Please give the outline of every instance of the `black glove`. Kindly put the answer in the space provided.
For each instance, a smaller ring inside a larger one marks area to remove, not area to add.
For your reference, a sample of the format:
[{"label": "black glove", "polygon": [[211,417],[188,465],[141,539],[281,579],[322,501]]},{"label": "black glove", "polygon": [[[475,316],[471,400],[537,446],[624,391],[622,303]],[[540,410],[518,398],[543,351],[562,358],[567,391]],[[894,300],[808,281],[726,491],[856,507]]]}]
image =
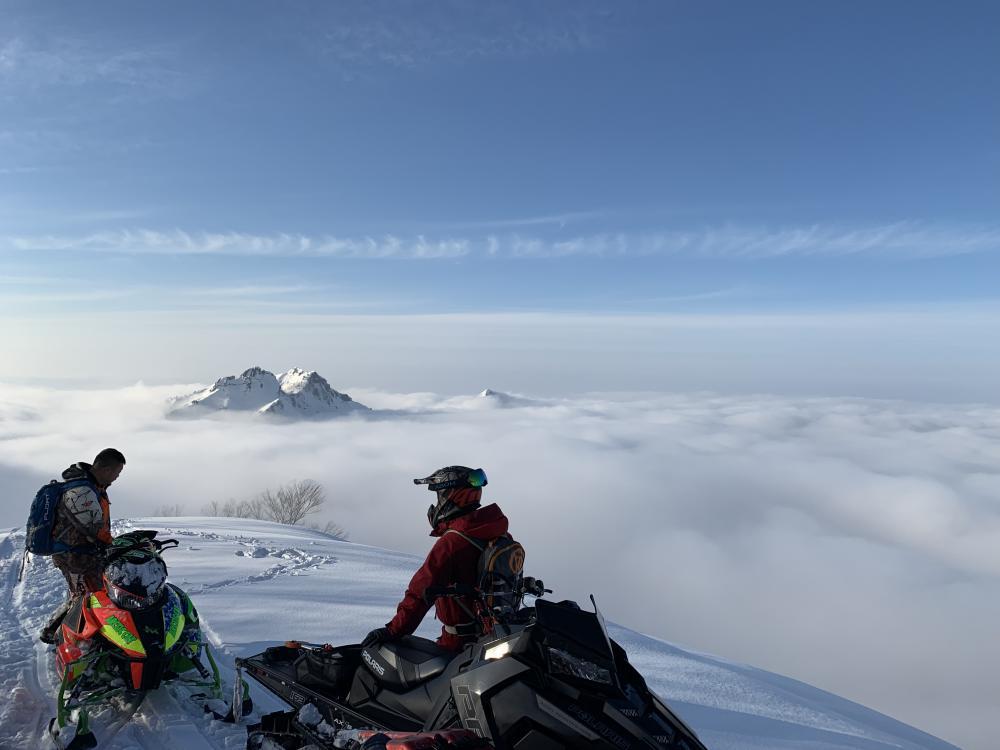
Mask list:
[{"label": "black glove", "polygon": [[368,648],[384,641],[391,641],[397,639],[392,634],[387,627],[380,627],[369,632],[361,642],[362,647]]}]

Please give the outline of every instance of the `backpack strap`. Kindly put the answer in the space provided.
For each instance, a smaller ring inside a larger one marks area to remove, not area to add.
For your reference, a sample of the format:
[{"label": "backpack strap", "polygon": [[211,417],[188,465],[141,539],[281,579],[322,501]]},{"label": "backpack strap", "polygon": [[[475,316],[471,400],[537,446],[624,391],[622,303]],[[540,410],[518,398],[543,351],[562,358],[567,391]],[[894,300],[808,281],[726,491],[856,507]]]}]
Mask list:
[{"label": "backpack strap", "polygon": [[471,544],[481,552],[484,551],[486,545],[481,541],[454,529],[447,529],[444,533],[451,533],[459,535]]}]

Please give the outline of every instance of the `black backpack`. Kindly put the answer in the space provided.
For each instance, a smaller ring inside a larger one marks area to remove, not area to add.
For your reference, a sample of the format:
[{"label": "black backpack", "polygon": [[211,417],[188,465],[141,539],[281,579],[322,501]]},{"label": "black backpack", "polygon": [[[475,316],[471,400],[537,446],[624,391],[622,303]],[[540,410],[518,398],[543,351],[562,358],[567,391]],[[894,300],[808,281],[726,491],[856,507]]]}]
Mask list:
[{"label": "black backpack", "polygon": [[501,620],[511,615],[520,608],[523,594],[523,573],[525,554],[523,546],[507,534],[488,541],[480,540],[453,529],[449,529],[444,533],[455,533],[462,537],[480,551],[480,555],[477,567],[478,582],[477,587],[483,594],[488,612]]}]

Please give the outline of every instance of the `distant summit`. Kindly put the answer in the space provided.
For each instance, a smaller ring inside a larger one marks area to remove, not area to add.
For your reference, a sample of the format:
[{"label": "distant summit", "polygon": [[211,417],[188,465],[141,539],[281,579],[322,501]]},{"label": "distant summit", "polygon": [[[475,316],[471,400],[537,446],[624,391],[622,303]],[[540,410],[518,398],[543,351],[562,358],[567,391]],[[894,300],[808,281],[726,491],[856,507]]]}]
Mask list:
[{"label": "distant summit", "polygon": [[526,398],[486,388],[477,395],[476,400],[480,406],[485,406],[495,408],[506,408],[535,405],[537,402],[531,399]]},{"label": "distant summit", "polygon": [[211,387],[174,399],[168,409],[168,415],[176,417],[197,417],[222,412],[252,412],[263,415],[293,419],[317,419],[370,412],[370,408],[352,400],[350,396],[333,389],[326,380],[316,372],[294,368],[278,376],[260,367],[251,367],[238,376],[226,376],[217,380]]}]

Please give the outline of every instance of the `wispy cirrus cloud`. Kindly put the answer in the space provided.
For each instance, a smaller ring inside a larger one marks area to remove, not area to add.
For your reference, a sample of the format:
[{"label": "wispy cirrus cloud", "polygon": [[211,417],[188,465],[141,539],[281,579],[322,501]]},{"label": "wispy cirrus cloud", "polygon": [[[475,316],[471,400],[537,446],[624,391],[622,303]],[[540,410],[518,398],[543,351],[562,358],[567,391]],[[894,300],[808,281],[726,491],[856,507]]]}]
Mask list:
[{"label": "wispy cirrus cloud", "polygon": [[114,87],[119,91],[125,89],[142,96],[173,95],[181,92],[185,77],[168,62],[176,57],[176,51],[165,46],[110,48],[106,40],[54,36],[44,37],[20,35],[0,38],[0,88],[31,90],[56,86],[79,87],[95,84]]},{"label": "wispy cirrus cloud", "polygon": [[1000,251],[1000,225],[938,225],[915,222],[897,223],[850,228],[820,224],[780,228],[724,226],[687,230],[605,233],[560,238],[514,234],[471,237],[382,236],[344,237],[283,233],[271,234],[192,232],[180,230],[118,230],[79,235],[27,235],[0,237],[0,251],[62,251],[158,255],[207,255],[317,257],[360,259],[450,259],[468,256],[516,259],[547,259],[583,256],[601,258],[648,257],[658,256],[712,260],[760,260],[784,258],[871,257],[904,260]]},{"label": "wispy cirrus cloud", "polygon": [[84,251],[132,254],[275,256],[363,258],[453,258],[468,255],[471,249],[468,241],[459,239],[429,240],[421,236],[405,239],[389,235],[382,237],[345,238],[288,234],[259,235],[235,232],[221,233],[142,230],[121,230],[80,236],[62,235],[8,237],[0,241],[0,246],[23,251]]},{"label": "wispy cirrus cloud", "polygon": [[37,173],[42,168],[35,166],[12,166],[8,167],[0,167],[0,175],[18,175]]},{"label": "wispy cirrus cloud", "polygon": [[72,289],[63,291],[27,292],[4,293],[0,298],[0,307],[7,306],[18,308],[24,305],[41,303],[51,304],[91,303],[125,299],[136,296],[136,291],[128,289]]},{"label": "wispy cirrus cloud", "polygon": [[535,226],[551,226],[564,227],[572,223],[588,221],[605,217],[609,214],[603,211],[581,211],[579,212],[568,212],[518,218],[472,221],[446,223],[438,225],[452,230],[463,229],[494,229]]},{"label": "wispy cirrus cloud", "polygon": [[45,285],[67,283],[73,280],[66,277],[59,277],[33,274],[9,273],[0,273],[0,284],[9,285]]},{"label": "wispy cirrus cloud", "polygon": [[853,228],[819,224],[781,228],[751,227],[728,225],[692,230],[678,230],[641,233],[604,233],[556,240],[518,235],[508,237],[490,236],[488,254],[521,258],[554,258],[572,256],[614,257],[629,256],[671,256],[710,259],[754,260],[788,257],[823,257],[874,256],[888,258],[914,258],[937,257],[1000,250],[1000,226],[941,226],[912,222],[897,223]]},{"label": "wispy cirrus cloud", "polygon": [[323,33],[319,41],[312,39],[307,43],[317,55],[338,65],[347,75],[379,66],[397,68],[416,68],[436,63],[458,63],[474,59],[519,58],[535,55],[563,54],[600,48],[608,31],[609,15],[600,9],[588,8],[580,4],[565,5],[561,8],[522,6],[515,11],[501,4],[484,4],[453,0],[431,6],[402,3],[367,3],[346,9],[334,7],[331,17],[319,23]]},{"label": "wispy cirrus cloud", "polygon": [[299,284],[273,285],[247,284],[236,286],[222,286],[189,288],[178,291],[181,295],[196,297],[238,297],[275,296],[315,292],[330,288],[328,286]]},{"label": "wispy cirrus cloud", "polygon": [[276,315],[319,315],[399,307],[400,299],[362,297],[329,284],[291,283],[258,284],[250,283],[191,286],[173,281],[156,284],[128,284],[124,286],[95,286],[78,278],[64,278],[24,275],[0,275],[0,314],[18,313],[29,315],[40,305],[52,312],[75,310],[83,303],[89,313],[127,309],[134,312],[153,313],[160,311],[188,312],[211,311],[213,315],[227,311],[241,315],[262,314],[265,320]]}]

